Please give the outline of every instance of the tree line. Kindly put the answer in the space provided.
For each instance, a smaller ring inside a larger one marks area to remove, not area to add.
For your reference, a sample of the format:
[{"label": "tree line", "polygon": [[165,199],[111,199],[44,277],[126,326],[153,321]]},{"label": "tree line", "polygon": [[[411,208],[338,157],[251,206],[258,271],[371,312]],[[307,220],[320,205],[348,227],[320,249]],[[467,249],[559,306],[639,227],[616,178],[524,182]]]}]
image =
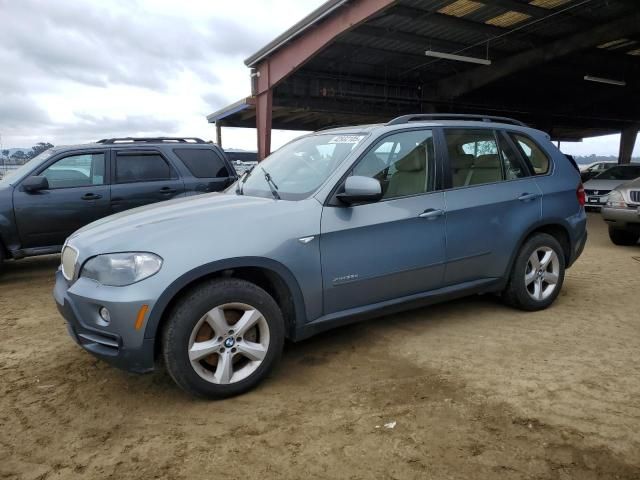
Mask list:
[{"label": "tree line", "polygon": [[53,144],[46,142],[38,142],[36,145],[32,146],[30,150],[26,151],[20,149],[11,153],[11,150],[3,149],[0,153],[0,164],[7,165],[21,165],[47,150],[54,147]]}]

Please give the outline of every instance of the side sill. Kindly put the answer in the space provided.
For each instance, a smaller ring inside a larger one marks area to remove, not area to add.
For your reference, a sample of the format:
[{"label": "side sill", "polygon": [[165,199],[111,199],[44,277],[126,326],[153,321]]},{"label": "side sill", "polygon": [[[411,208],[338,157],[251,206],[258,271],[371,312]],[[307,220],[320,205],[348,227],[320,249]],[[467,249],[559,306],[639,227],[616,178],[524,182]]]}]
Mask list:
[{"label": "side sill", "polygon": [[327,330],[369,319],[403,311],[418,308],[475,294],[495,292],[500,291],[504,288],[505,280],[500,278],[489,278],[466,282],[459,284],[378,303],[350,309],[323,316],[307,324],[299,326],[295,331],[293,340],[298,341],[306,339]]}]

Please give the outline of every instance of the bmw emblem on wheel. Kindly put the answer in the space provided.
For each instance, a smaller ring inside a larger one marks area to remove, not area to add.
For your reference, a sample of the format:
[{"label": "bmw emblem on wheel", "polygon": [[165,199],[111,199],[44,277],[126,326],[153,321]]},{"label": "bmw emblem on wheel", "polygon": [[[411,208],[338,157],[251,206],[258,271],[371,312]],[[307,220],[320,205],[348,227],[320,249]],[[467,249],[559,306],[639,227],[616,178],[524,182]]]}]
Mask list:
[{"label": "bmw emblem on wheel", "polygon": [[230,348],[234,346],[235,342],[233,338],[232,337],[228,337],[224,342],[225,347]]}]

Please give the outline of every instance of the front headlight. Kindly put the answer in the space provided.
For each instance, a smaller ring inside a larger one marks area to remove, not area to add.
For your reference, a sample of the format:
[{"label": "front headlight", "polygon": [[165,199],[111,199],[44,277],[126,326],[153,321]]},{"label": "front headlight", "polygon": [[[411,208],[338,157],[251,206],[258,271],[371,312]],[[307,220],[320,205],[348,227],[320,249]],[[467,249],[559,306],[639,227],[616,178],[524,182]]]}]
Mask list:
[{"label": "front headlight", "polygon": [[157,273],[161,267],[163,262],[162,258],[152,253],[136,252],[129,253],[119,253],[99,255],[88,260],[83,267],[80,276],[86,278],[92,279],[103,285],[110,286],[125,286],[133,284],[145,279]]},{"label": "front headlight", "polygon": [[627,204],[625,203],[624,198],[621,192],[616,190],[614,190],[609,193],[606,205],[613,208],[626,208]]}]

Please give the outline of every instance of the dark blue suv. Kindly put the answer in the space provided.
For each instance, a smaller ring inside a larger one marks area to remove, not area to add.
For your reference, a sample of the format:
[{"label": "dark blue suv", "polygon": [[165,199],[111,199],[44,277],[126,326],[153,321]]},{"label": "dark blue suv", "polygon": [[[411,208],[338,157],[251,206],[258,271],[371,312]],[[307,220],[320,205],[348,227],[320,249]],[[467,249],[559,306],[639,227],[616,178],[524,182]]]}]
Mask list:
[{"label": "dark blue suv", "polygon": [[6,258],[18,258],[59,252],[66,238],[76,230],[98,219],[133,208],[174,198],[209,192],[221,191],[237,180],[237,176],[226,155],[220,148],[197,138],[136,138],[106,139],[90,144],[52,148],[44,152],[0,181],[0,262]]}]

